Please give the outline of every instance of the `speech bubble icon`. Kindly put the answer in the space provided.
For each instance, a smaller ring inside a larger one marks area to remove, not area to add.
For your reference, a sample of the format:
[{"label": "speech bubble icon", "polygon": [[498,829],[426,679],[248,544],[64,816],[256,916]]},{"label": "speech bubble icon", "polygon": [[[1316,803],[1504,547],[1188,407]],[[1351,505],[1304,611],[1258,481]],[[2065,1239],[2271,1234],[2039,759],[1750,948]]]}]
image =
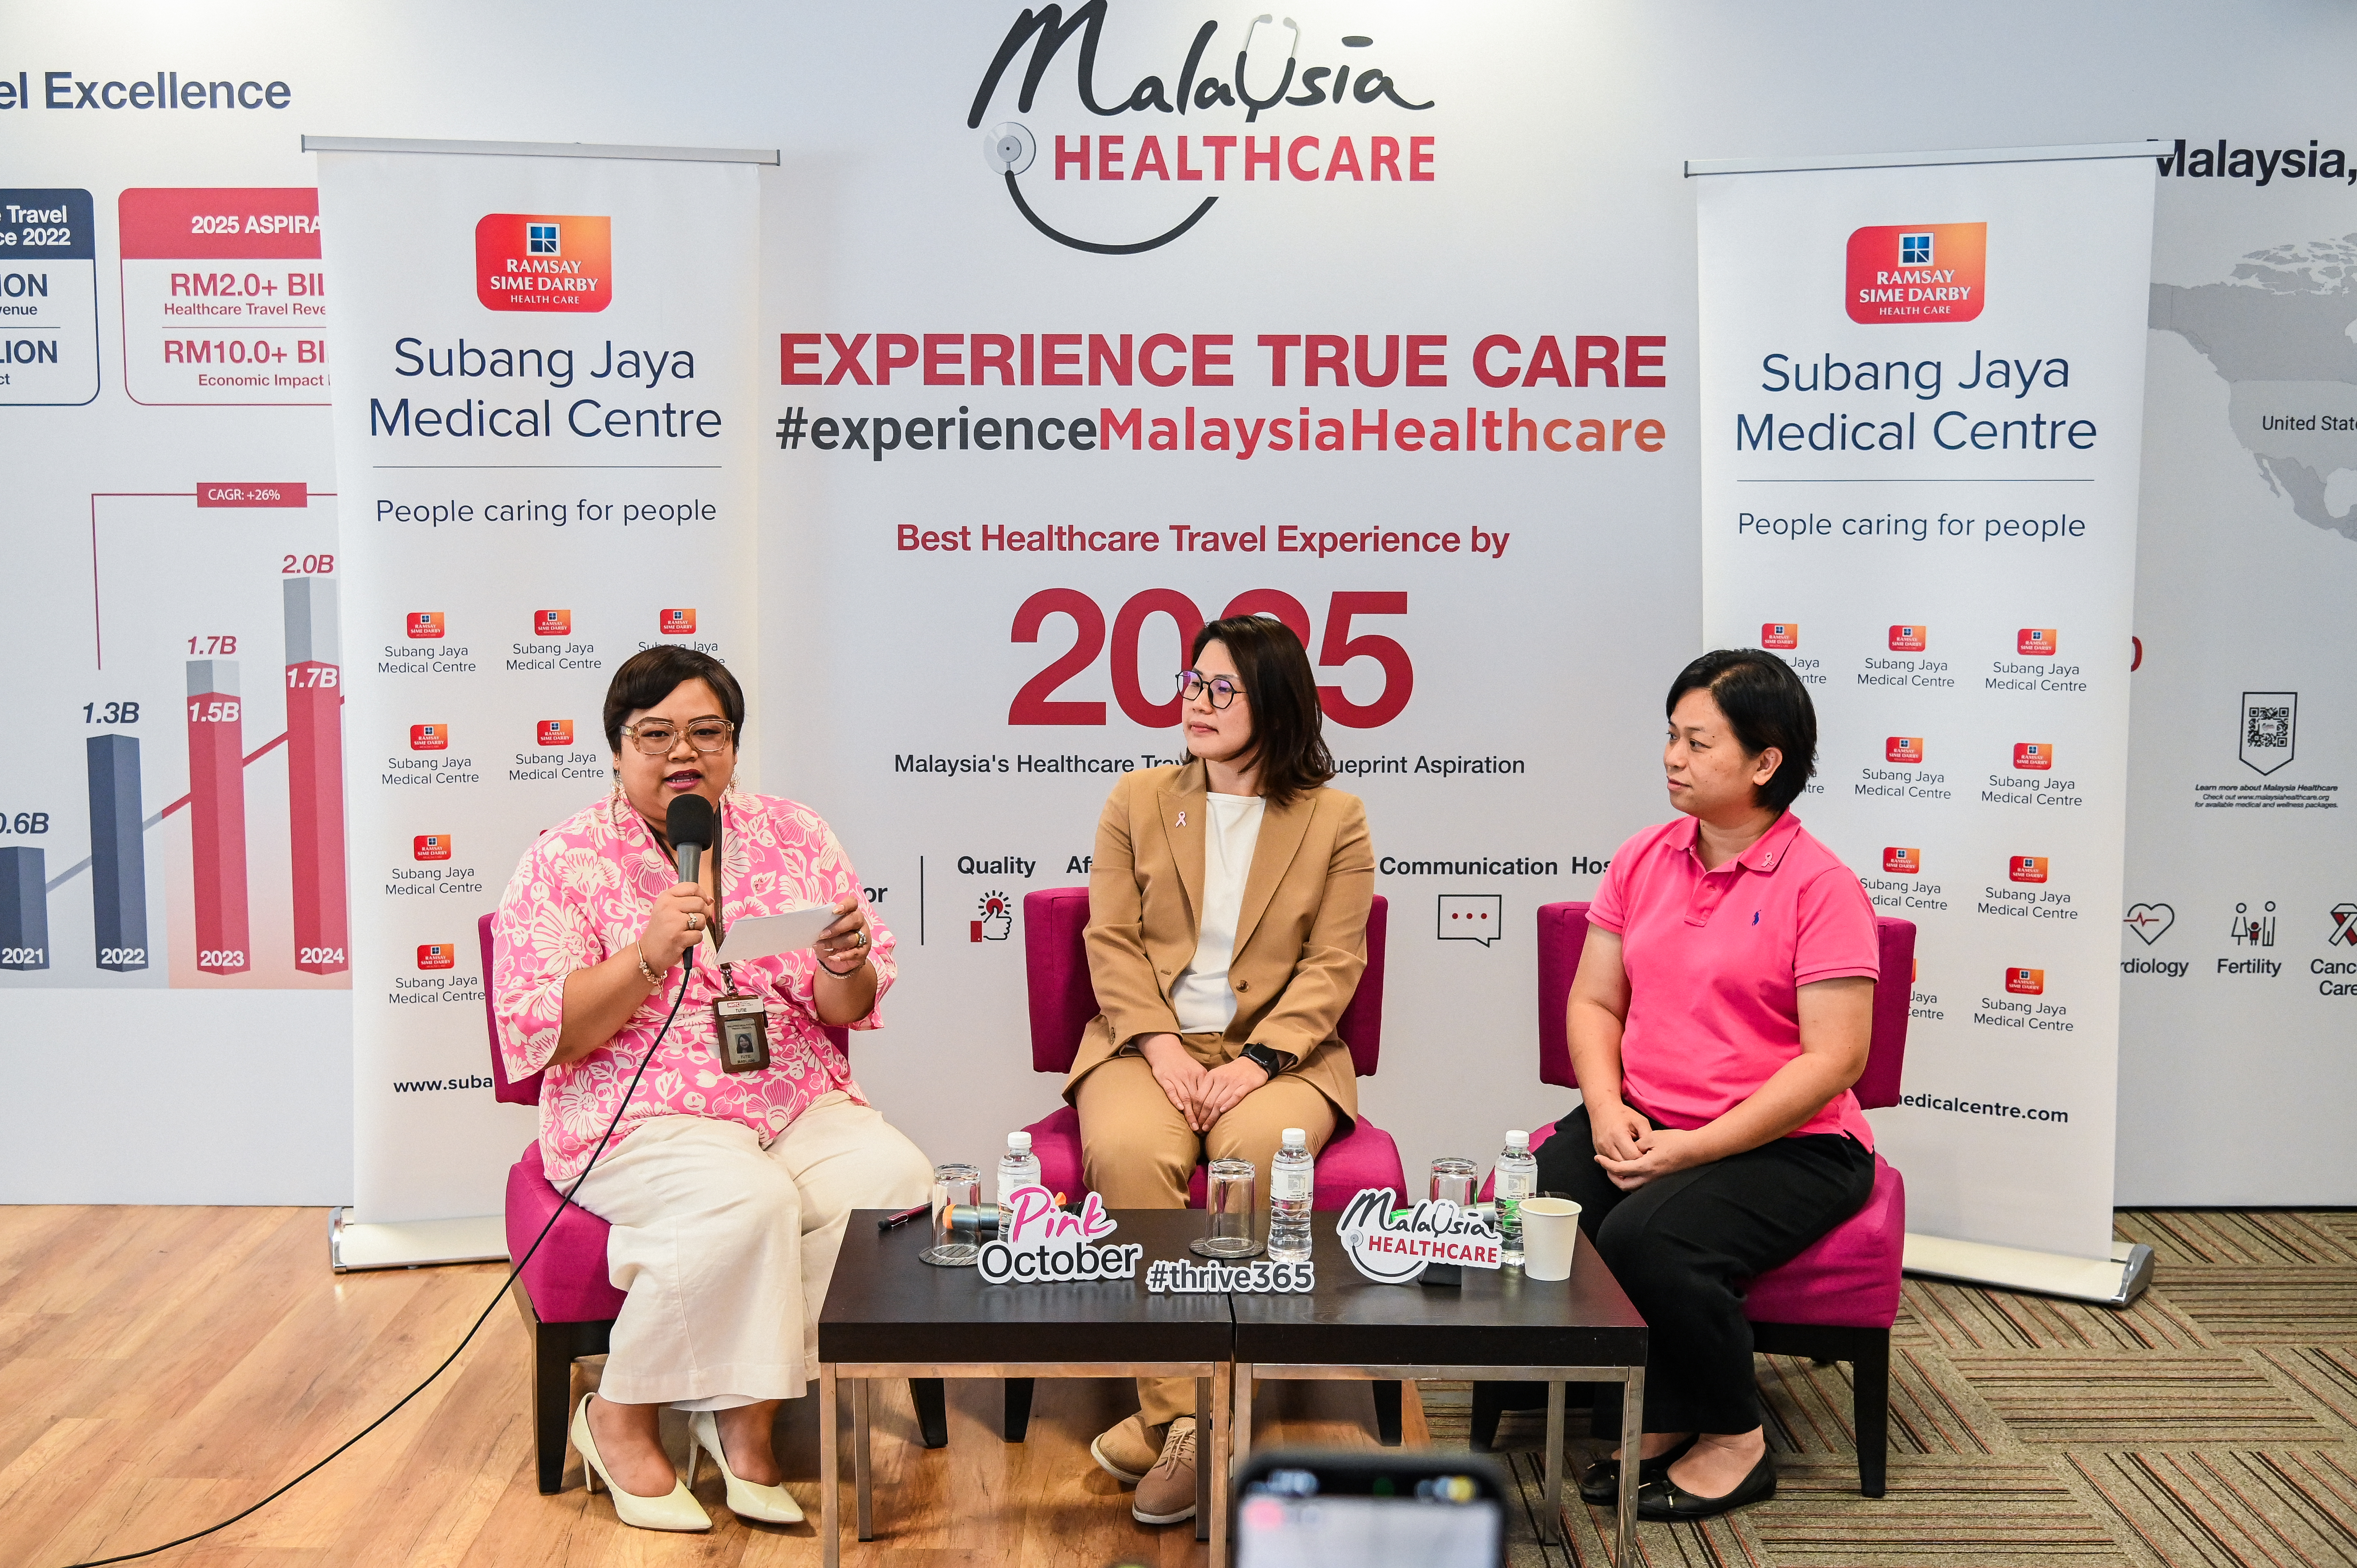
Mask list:
[{"label": "speech bubble icon", "polygon": [[1439,895],[1437,916],[1438,935],[1441,940],[1474,940],[1488,945],[1502,936],[1502,895]]}]

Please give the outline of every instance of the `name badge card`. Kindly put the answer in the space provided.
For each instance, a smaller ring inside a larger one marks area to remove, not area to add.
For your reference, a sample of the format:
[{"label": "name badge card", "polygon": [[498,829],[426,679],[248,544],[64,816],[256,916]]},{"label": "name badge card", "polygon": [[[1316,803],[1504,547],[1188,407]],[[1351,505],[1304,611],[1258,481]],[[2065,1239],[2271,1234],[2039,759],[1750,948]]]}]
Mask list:
[{"label": "name badge card", "polygon": [[1035,1185],[1016,1189],[1007,1198],[1010,1212],[1006,1236],[982,1244],[976,1268],[985,1283],[1024,1284],[1135,1279],[1142,1251],[1142,1244],[1091,1245],[1117,1229],[1095,1193],[1089,1194],[1079,1215],[1059,1208],[1047,1188]]},{"label": "name badge card", "polygon": [[1427,1200],[1394,1215],[1394,1192],[1387,1187],[1361,1190],[1344,1211],[1337,1230],[1354,1264],[1364,1276],[1378,1283],[1408,1283],[1416,1281],[1430,1264],[1448,1264],[1495,1270],[1502,1266],[1501,1241],[1493,1219],[1447,1200]]}]

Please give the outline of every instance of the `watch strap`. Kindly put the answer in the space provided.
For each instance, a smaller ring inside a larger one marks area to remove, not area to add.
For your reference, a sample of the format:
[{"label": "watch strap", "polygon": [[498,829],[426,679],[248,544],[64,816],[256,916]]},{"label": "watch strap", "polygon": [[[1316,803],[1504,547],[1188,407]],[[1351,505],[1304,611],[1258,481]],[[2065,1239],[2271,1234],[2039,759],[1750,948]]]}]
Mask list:
[{"label": "watch strap", "polygon": [[1240,1053],[1243,1058],[1261,1067],[1272,1080],[1295,1063],[1288,1054],[1254,1042],[1246,1046]]}]

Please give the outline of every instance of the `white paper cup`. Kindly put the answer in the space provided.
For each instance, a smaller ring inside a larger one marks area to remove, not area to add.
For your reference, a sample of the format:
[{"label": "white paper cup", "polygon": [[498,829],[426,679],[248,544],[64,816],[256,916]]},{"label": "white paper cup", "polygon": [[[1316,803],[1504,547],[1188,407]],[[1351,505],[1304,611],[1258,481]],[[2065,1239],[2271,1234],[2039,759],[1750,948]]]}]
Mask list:
[{"label": "white paper cup", "polygon": [[1544,1281],[1567,1280],[1578,1238],[1581,1205],[1565,1198],[1534,1197],[1523,1199],[1519,1206],[1524,1251],[1523,1273],[1527,1279]]}]

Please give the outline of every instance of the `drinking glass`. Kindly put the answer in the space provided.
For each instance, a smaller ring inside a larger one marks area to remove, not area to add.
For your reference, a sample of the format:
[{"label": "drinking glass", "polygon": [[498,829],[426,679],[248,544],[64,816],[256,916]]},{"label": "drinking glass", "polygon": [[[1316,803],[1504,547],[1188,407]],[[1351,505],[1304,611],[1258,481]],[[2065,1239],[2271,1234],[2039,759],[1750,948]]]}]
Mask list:
[{"label": "drinking glass", "polygon": [[981,1177],[976,1166],[950,1163],[934,1167],[931,1197],[933,1245],[920,1256],[921,1262],[940,1266],[973,1266],[977,1260],[980,1228],[973,1222],[979,1202]]},{"label": "drinking glass", "polygon": [[1243,1258],[1259,1255],[1263,1247],[1254,1235],[1256,1214],[1256,1178],[1254,1165],[1246,1160],[1213,1160],[1209,1165],[1206,1200],[1209,1224],[1206,1236],[1190,1242],[1190,1249],[1199,1255],[1218,1258]]},{"label": "drinking glass", "polygon": [[1431,1162],[1429,1197],[1435,1201],[1446,1200],[1456,1204],[1462,1209],[1472,1209],[1479,1181],[1479,1168],[1475,1161],[1460,1157],[1438,1157]]}]

